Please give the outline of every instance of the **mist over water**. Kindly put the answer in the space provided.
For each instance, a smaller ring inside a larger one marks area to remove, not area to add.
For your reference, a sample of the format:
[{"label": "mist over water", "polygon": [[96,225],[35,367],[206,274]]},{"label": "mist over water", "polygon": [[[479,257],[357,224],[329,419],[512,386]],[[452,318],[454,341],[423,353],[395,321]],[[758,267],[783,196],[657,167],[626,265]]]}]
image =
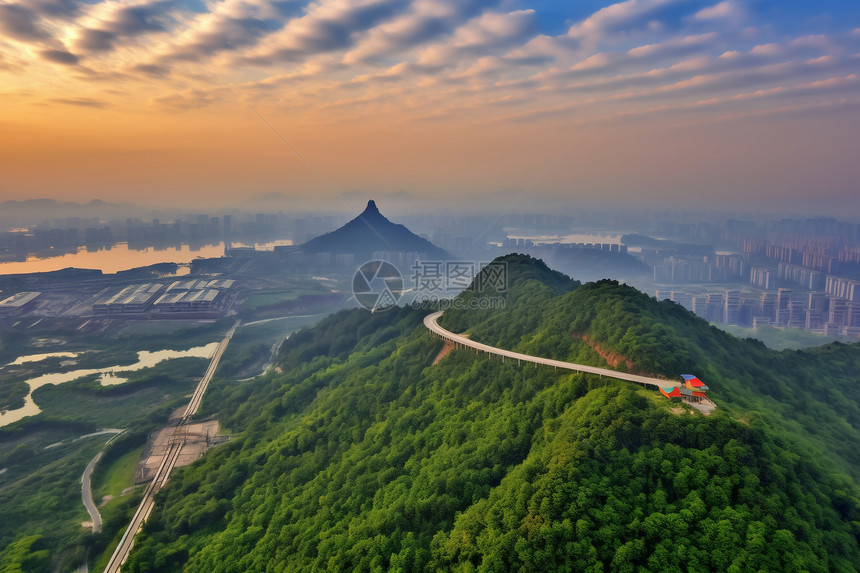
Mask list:
[{"label": "mist over water", "polygon": [[[279,245],[292,245],[292,240],[284,239],[259,243],[237,242],[226,243],[222,241],[212,245],[194,246],[187,244],[176,247],[135,249],[130,247],[125,243],[118,243],[112,246],[91,250],[82,247],[75,253],[70,253],[52,257],[43,257],[29,256],[25,262],[0,262],[0,275],[48,272],[67,268],[96,269],[107,274],[162,263],[187,264],[198,258],[210,258],[223,256],[227,245],[234,247],[254,247],[265,251]],[[176,275],[188,274],[188,269],[179,269]]]}]

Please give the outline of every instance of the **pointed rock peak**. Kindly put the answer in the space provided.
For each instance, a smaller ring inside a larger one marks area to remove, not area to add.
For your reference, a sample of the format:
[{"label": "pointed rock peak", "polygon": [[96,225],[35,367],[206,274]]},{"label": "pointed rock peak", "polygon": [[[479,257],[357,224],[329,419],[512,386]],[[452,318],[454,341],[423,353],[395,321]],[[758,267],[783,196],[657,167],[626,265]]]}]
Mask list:
[{"label": "pointed rock peak", "polygon": [[329,252],[335,254],[351,254],[368,259],[377,251],[396,251],[422,254],[425,260],[439,260],[452,258],[444,250],[440,249],[425,239],[409,231],[405,226],[391,222],[379,211],[375,201],[369,200],[363,212],[338,229],[310,240],[302,246],[302,250],[309,253]]}]

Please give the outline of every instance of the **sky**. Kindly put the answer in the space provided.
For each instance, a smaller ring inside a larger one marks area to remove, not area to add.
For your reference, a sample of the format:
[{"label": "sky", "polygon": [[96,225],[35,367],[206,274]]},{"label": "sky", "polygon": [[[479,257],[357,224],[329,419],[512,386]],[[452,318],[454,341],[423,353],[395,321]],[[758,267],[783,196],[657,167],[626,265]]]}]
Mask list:
[{"label": "sky", "polygon": [[860,7],[855,0],[632,0],[618,2],[581,0],[0,0],[0,200],[38,198],[85,201],[95,198],[152,205],[223,205],[266,193],[336,202],[347,193],[378,195],[402,192],[452,205],[466,197],[491,204],[495,193],[522,193],[532,205],[545,198],[577,204],[600,203],[638,207],[665,205],[785,210],[795,208],[860,217],[858,138],[860,129]]}]

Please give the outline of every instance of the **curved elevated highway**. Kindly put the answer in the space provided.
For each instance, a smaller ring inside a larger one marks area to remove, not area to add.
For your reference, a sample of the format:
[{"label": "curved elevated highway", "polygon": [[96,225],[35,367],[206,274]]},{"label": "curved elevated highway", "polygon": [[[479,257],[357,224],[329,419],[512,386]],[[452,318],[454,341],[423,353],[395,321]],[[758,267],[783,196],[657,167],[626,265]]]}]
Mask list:
[{"label": "curved elevated highway", "polygon": [[609,369],[538,357],[501,349],[474,341],[460,335],[455,334],[441,327],[437,321],[443,312],[439,311],[424,317],[424,325],[433,333],[459,346],[472,348],[478,351],[520,361],[530,362],[564,369],[582,372],[659,387],[664,387],[675,384],[668,380],[626,373]]}]

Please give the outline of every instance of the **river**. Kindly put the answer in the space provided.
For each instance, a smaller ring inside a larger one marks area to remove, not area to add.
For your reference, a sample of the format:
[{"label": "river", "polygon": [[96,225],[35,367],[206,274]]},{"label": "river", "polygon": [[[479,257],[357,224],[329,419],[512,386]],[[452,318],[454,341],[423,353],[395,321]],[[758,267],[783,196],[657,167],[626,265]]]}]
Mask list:
[{"label": "river", "polygon": [[[25,404],[21,408],[0,412],[0,428],[29,416],[37,415],[41,410],[34,401],[32,395],[34,390],[48,384],[62,384],[79,378],[96,374],[100,375],[100,383],[104,386],[119,384],[126,381],[128,373],[144,368],[153,366],[165,360],[188,357],[211,358],[217,347],[219,342],[213,342],[204,346],[196,347],[182,351],[171,350],[149,351],[138,351],[138,362],[130,365],[120,365],[90,369],[82,369],[65,372],[51,372],[26,380],[30,390],[25,398]],[[16,365],[41,361],[52,357],[75,358],[79,353],[47,353],[19,357],[8,365]]]},{"label": "river", "polygon": [[[118,243],[111,246],[92,250],[82,247],[75,253],[69,253],[54,257],[42,258],[30,256],[23,262],[0,262],[0,275],[56,271],[71,267],[85,269],[98,269],[105,273],[110,274],[125,270],[167,262],[171,263],[186,264],[197,258],[210,258],[224,256],[225,242],[220,242],[216,244],[191,247],[187,243],[177,247],[132,249],[125,243]],[[259,243],[231,242],[231,247],[252,247],[262,250],[270,250],[277,246],[293,244],[292,240],[283,239]]]}]

